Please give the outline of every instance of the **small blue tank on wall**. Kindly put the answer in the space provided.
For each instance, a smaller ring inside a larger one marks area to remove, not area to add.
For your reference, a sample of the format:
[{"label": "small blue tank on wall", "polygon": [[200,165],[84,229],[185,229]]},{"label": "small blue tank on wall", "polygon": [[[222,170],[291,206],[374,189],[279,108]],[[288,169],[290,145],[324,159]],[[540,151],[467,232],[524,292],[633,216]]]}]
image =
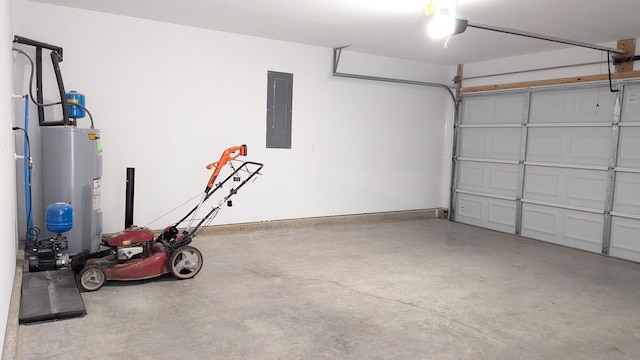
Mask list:
[{"label": "small blue tank on wall", "polygon": [[60,234],[71,230],[73,226],[73,209],[71,205],[67,203],[60,202],[56,202],[49,205],[46,210],[46,222],[47,230],[51,232]]},{"label": "small blue tank on wall", "polygon": [[[69,91],[66,95],[68,106],[69,117],[75,119],[82,118],[86,116],[85,108],[85,96],[82,94],[75,91]],[[80,106],[76,105],[79,104]]]}]

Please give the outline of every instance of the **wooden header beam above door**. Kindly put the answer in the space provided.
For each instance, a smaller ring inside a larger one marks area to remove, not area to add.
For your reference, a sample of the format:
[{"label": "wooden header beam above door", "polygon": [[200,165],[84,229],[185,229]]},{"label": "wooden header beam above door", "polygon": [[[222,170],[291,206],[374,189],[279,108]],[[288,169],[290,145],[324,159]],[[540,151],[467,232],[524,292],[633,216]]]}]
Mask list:
[{"label": "wooden header beam above door", "polygon": [[[501,90],[556,85],[588,82],[605,81],[609,79],[608,72],[604,74],[588,75],[582,76],[562,78],[528,81],[503,84],[486,85],[467,87],[462,87],[461,93],[466,93]],[[615,66],[615,72],[611,74],[611,79],[615,80],[640,77],[640,70],[633,71],[634,62],[630,61]],[[618,49],[625,50],[625,53],[615,57],[627,57],[635,55],[635,49],[636,39],[626,39],[618,41],[617,45]]]}]

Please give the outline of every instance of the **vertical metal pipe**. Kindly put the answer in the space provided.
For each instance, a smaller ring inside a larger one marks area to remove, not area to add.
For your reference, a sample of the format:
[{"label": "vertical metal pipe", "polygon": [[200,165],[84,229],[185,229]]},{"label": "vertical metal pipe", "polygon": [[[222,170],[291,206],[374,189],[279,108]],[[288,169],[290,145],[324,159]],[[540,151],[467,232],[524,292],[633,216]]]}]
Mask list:
[{"label": "vertical metal pipe", "polygon": [[126,173],[126,196],[125,203],[125,229],[130,228],[133,224],[133,218],[134,198],[135,176],[135,168],[127,168]]}]

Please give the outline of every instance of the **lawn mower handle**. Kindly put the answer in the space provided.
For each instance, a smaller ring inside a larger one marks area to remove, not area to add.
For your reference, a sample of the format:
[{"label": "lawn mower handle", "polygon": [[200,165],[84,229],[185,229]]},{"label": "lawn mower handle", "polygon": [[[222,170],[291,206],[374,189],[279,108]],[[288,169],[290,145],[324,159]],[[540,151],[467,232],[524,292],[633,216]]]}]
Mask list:
[{"label": "lawn mower handle", "polygon": [[209,170],[215,168],[206,186],[205,193],[208,193],[214,185],[216,179],[220,172],[222,167],[230,161],[234,160],[240,156],[246,156],[247,152],[247,145],[240,145],[238,146],[230,147],[223,152],[219,160],[216,162],[210,163],[205,167]]}]

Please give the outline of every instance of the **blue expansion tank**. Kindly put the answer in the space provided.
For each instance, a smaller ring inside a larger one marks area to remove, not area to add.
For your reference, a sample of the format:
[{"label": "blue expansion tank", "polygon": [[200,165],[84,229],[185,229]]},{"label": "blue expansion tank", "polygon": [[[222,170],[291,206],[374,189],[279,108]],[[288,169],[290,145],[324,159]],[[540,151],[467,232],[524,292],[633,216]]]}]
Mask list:
[{"label": "blue expansion tank", "polygon": [[71,230],[73,226],[73,209],[71,205],[67,203],[60,202],[56,202],[49,205],[46,210],[46,222],[47,230],[53,233],[61,233],[66,232]]},{"label": "blue expansion tank", "polygon": [[[68,107],[69,117],[75,119],[86,117],[86,113],[84,108],[85,104],[85,96],[82,94],[75,91],[71,91],[66,94],[66,98],[68,103]],[[74,105],[79,104],[80,106]]]}]

